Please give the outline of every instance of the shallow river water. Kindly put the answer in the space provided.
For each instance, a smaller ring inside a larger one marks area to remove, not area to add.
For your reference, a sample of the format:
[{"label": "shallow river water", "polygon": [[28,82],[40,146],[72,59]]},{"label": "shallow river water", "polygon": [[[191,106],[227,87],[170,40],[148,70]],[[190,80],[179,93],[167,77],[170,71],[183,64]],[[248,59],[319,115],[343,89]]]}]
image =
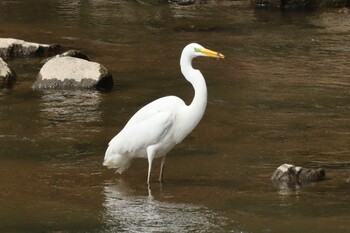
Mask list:
[{"label": "shallow river water", "polygon": [[[12,89],[0,89],[0,232],[281,232],[350,232],[350,184],[345,183],[350,174],[350,15],[339,13],[336,8],[309,12],[286,12],[258,10],[251,7],[248,1],[221,1],[185,6],[158,3],[158,1],[115,1],[17,0],[12,1],[0,1],[0,37],[11,37],[42,43],[59,44],[66,50],[74,48],[84,51],[91,59],[105,65],[114,76],[115,86],[111,92],[86,91],[34,91],[31,87],[41,66],[41,58],[20,58],[7,61],[18,74],[18,80]],[[192,65],[201,70],[207,81],[209,95],[206,113],[197,128],[167,156],[164,185],[157,183],[159,161],[155,161],[150,191],[146,186],[147,160],[135,160],[130,168],[121,176],[101,165],[108,142],[140,107],[157,98],[167,95],[177,95],[190,104],[193,94],[192,88],[181,75],[179,68],[179,58],[182,48],[191,41],[227,55],[224,61],[198,57]],[[275,169],[284,162],[311,168],[322,167],[326,169],[327,180],[293,189],[281,190],[272,185],[270,178]]]}]

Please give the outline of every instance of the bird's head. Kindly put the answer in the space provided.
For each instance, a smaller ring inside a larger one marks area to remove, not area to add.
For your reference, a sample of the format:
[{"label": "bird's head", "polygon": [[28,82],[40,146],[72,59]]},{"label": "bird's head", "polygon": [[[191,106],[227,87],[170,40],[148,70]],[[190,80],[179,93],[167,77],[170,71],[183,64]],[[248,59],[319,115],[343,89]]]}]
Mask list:
[{"label": "bird's head", "polygon": [[207,49],[200,45],[196,43],[192,43],[188,45],[183,49],[192,57],[192,58],[200,56],[204,56],[216,58],[222,58],[226,57],[222,54],[208,49]]}]

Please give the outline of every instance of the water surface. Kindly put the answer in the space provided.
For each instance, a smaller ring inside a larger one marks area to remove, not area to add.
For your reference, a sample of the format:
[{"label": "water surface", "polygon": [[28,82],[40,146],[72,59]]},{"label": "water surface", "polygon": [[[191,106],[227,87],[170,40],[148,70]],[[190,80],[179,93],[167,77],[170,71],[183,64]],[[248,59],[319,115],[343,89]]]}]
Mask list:
[{"label": "water surface", "polygon": [[[350,217],[350,186],[344,182],[350,175],[350,86],[349,82],[350,16],[331,9],[313,12],[299,12],[285,13],[252,9],[247,1],[222,1],[186,6],[163,4],[156,1],[31,1],[0,1],[0,36],[18,38],[30,41],[61,44],[66,49],[75,48],[83,50],[93,60],[105,65],[114,76],[115,86],[111,92],[83,91],[34,91],[31,87],[41,66],[41,58],[12,59],[8,62],[18,73],[18,81],[12,89],[0,89],[0,184],[0,230],[6,232],[80,231],[85,232],[348,232]],[[148,102],[165,95],[177,95],[189,103],[193,96],[192,88],[181,75],[178,64],[181,51],[186,44],[194,41],[226,55],[225,61],[202,58],[196,59],[193,65],[202,71],[207,80],[209,95],[207,110],[203,119],[193,133],[168,154],[164,185],[156,182],[160,162],[155,162],[151,191],[146,187],[147,160],[135,160],[122,177],[103,167],[102,162],[107,143],[123,126],[133,113]],[[269,179],[274,170],[284,162],[313,168],[324,167],[328,177],[326,181],[290,190],[280,190],[273,186]]]}]

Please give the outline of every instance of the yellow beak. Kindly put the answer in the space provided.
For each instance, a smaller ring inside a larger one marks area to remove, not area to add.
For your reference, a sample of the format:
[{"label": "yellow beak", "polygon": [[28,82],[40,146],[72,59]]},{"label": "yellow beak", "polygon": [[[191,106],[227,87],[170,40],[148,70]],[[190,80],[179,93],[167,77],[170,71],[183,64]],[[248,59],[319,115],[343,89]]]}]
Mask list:
[{"label": "yellow beak", "polygon": [[222,54],[208,49],[202,49],[199,51],[207,56],[215,58],[222,58],[222,59],[226,57]]}]

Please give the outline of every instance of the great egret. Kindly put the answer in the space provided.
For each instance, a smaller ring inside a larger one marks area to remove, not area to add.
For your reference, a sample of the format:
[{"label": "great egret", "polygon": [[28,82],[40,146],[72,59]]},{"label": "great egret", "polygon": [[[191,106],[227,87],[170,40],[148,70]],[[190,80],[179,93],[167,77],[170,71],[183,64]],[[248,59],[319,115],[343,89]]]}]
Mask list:
[{"label": "great egret", "polygon": [[181,142],[196,126],[199,122],[204,114],[207,102],[207,89],[205,80],[200,71],[192,68],[192,59],[199,56],[206,56],[216,58],[224,58],[223,54],[209,50],[196,43],[191,43],[184,48],[181,55],[180,62],[181,71],[184,76],[193,86],[195,93],[192,103],[188,105],[181,99],[175,96],[167,96],[156,100],[148,104],[135,113],[125,126],[110,142],[105,154],[103,165],[109,168],[115,168],[117,172],[121,174],[124,171],[129,167],[133,158],[147,158],[149,163],[147,182],[149,184],[153,159],[162,157],[159,180],[162,181],[166,154],[177,144]]}]

